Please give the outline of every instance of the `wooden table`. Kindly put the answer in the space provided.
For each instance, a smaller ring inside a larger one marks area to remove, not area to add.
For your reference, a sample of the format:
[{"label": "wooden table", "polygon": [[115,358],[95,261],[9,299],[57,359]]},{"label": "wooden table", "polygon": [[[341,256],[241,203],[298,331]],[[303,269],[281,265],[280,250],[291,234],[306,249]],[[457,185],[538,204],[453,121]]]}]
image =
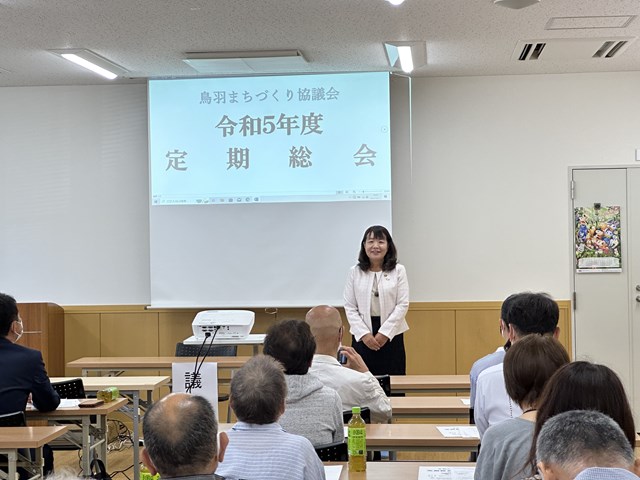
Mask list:
[{"label": "wooden table", "polygon": [[412,461],[390,462],[381,462],[367,462],[367,468],[366,472],[348,472],[348,463],[344,462],[328,462],[323,465],[339,465],[343,466],[342,471],[340,476],[340,480],[385,480],[394,479],[417,480],[420,466],[433,467],[466,467],[475,469],[475,463],[467,462],[416,462]]},{"label": "wooden table", "polygon": [[[139,480],[140,472],[139,446],[140,400],[140,392],[147,392],[147,404],[151,405],[153,392],[159,388],[170,384],[171,377],[167,376],[119,376],[117,377],[83,377],[83,383],[85,391],[96,392],[108,387],[117,387],[121,394],[128,396],[132,399],[133,405],[133,410],[131,414],[133,422],[133,445],[134,467],[134,479]],[[54,383],[72,379],[74,377],[54,377],[49,380]]]},{"label": "wooden table", "polygon": [[[88,377],[89,372],[97,372],[99,376],[105,372],[110,376],[119,376],[124,372],[130,370],[151,370],[155,371],[163,369],[171,369],[173,363],[177,363],[186,362],[195,363],[197,357],[185,357],[163,356],[161,357],[83,357],[67,363],[68,367],[82,369],[82,377]],[[207,357],[204,362],[217,362],[220,369],[238,369],[244,365],[251,356],[238,356],[234,357],[224,356],[219,357]]]},{"label": "wooden table", "polygon": [[[30,478],[43,478],[43,466],[42,447],[47,443],[61,436],[68,430],[69,426],[40,426],[28,427],[4,427],[0,428],[0,454],[7,456],[8,462],[8,479],[15,479],[18,466],[25,467],[35,474]],[[20,449],[35,449],[36,453],[36,458],[32,460],[23,456],[19,452]]]},{"label": "wooden table", "polygon": [[[92,459],[92,453],[96,454],[107,466],[107,415],[119,409],[128,403],[127,398],[120,398],[113,401],[97,407],[89,408],[72,407],[60,408],[51,412],[40,412],[36,410],[26,410],[27,419],[38,420],[46,420],[51,424],[61,421],[71,421],[76,422],[82,426],[82,457],[81,464],[84,475],[89,475],[90,471],[90,463]],[[95,417],[95,423],[92,423],[91,417]]]},{"label": "wooden table", "polygon": [[406,375],[396,376],[394,375],[390,377],[391,390],[395,393],[468,393],[470,390],[470,380],[469,375]]},{"label": "wooden table", "polygon": [[[479,437],[465,438],[451,438],[443,436],[436,427],[443,425],[427,424],[367,424],[366,429],[367,450],[405,451],[471,452],[476,450],[480,441]],[[220,423],[219,431],[229,431],[234,424],[227,423]],[[452,426],[459,427],[464,425],[458,424]]]},{"label": "wooden table", "polygon": [[403,418],[457,418],[468,419],[469,415],[469,405],[465,405],[462,401],[463,397],[424,396],[424,397],[413,396],[411,397],[391,397],[392,415],[392,419]]}]

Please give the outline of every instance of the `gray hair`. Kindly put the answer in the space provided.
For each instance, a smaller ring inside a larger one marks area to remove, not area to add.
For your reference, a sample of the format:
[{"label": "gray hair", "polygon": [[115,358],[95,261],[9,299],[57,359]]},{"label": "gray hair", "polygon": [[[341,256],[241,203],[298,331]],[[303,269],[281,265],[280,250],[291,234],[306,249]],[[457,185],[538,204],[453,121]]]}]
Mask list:
[{"label": "gray hair", "polygon": [[548,464],[554,464],[567,472],[576,474],[588,467],[607,467],[630,468],[634,463],[634,451],[623,431],[617,423],[605,414],[596,411],[582,410],[572,410],[554,416],[545,422],[541,430],[536,443],[538,461]]},{"label": "gray hair", "polygon": [[282,365],[271,356],[259,355],[248,360],[232,377],[230,388],[230,397],[231,407],[240,421],[252,424],[267,424],[276,422],[281,414],[287,393],[287,387]]},{"label": "gray hair", "polygon": [[162,477],[174,477],[213,473],[205,471],[217,453],[217,423],[214,411],[208,400],[200,396],[178,393],[174,393],[167,396],[152,405],[143,417],[144,443],[150,458]]}]

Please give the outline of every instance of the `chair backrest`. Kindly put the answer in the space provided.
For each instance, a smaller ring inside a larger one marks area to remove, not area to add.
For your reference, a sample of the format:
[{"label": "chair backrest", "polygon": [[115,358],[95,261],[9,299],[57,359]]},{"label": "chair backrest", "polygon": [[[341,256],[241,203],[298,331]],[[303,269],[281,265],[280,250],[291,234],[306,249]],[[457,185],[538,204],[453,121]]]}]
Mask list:
[{"label": "chair backrest", "polygon": [[390,377],[387,373],[387,375],[378,375],[374,377],[377,379],[381,386],[387,397],[391,397],[391,390]]},{"label": "chair backrest", "polygon": [[86,398],[86,394],[84,388],[83,383],[81,378],[74,379],[58,382],[52,383],[53,389],[59,394],[60,398],[67,399],[82,399]]},{"label": "chair backrest", "polygon": [[[371,419],[370,408],[368,407],[362,407],[361,410],[361,414],[360,414],[362,418],[365,423],[369,424],[371,423]],[[350,410],[343,410],[343,421],[346,425],[351,418],[352,416],[352,411]]]},{"label": "chair backrest", "polygon": [[319,457],[321,461],[326,462],[341,462],[348,461],[348,445],[345,441],[341,442],[315,447],[315,450]]},{"label": "chair backrest", "polygon": [[200,344],[191,345],[187,345],[179,341],[176,345],[175,357],[197,357],[199,351],[201,356],[203,355],[210,356],[237,356],[237,345],[208,345],[202,348]]},{"label": "chair backrest", "polygon": [[0,415],[0,427],[9,427],[26,426],[26,420],[24,411],[15,412],[3,415]]}]

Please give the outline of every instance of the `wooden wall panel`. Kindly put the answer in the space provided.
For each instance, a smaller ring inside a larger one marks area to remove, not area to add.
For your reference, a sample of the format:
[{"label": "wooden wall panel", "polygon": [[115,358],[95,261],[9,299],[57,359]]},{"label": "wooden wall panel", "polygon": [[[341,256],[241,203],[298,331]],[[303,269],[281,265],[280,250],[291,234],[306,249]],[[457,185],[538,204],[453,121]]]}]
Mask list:
[{"label": "wooden wall panel", "polygon": [[479,310],[456,310],[456,374],[465,374],[469,372],[473,363],[478,359],[494,351],[505,342],[499,332],[499,328],[500,308],[495,309]]},{"label": "wooden wall panel", "polygon": [[[411,304],[407,317],[410,329],[405,335],[407,354],[407,373],[412,374],[467,374],[473,361],[495,350],[502,342],[498,332],[498,321],[501,302],[427,302]],[[65,307],[65,362],[84,356],[140,356],[173,355],[176,343],[191,335],[191,323],[198,310],[145,310],[143,306],[97,306],[77,307]],[[275,313],[268,313],[263,309],[255,309],[256,319],[252,333],[264,333],[274,322],[289,319],[303,319],[308,309],[304,308],[280,309]],[[570,301],[559,301],[560,311],[560,341],[571,351],[571,328]],[[340,309],[345,327],[344,343],[349,346],[351,341],[344,311]],[[251,355],[252,347],[246,346],[238,348],[238,355]],[[67,370],[68,375],[80,373]]]},{"label": "wooden wall panel", "polygon": [[438,310],[410,309],[407,316],[407,321],[411,329],[404,334],[407,357],[407,374],[449,374],[455,372],[455,311]]},{"label": "wooden wall panel", "polygon": [[[100,313],[69,313],[65,312],[65,364],[82,357],[102,356],[101,348],[100,325]],[[65,367],[65,375],[70,376],[81,376],[81,370]]]}]

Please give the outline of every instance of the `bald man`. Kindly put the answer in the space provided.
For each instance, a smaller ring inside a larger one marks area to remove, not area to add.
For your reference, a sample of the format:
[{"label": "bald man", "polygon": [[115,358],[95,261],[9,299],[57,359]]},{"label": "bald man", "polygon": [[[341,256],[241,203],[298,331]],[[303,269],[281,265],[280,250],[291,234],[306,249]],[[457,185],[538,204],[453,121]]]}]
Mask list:
[{"label": "bald man", "polygon": [[[344,410],[350,410],[352,406],[369,407],[371,414],[372,423],[387,423],[391,417],[391,407],[389,399],[385,394],[377,379],[371,374],[362,358],[352,347],[342,346],[342,341],[344,330],[342,320],[338,310],[331,306],[323,305],[312,308],[307,314],[305,320],[309,325],[316,342],[316,350],[310,371],[320,379],[323,384],[337,391],[341,399]],[[346,364],[342,365],[337,360],[338,349],[346,356]]]},{"label": "bald man", "polygon": [[225,449],[228,443],[227,433],[220,433],[220,445],[218,445],[217,434],[218,427],[214,411],[210,403],[203,397],[181,393],[172,393],[154,403],[144,416],[143,425],[145,447],[142,452],[142,460],[152,475],[159,473],[162,478],[170,478],[179,477],[183,480],[212,480],[222,478],[214,474],[219,462],[222,462]]}]

